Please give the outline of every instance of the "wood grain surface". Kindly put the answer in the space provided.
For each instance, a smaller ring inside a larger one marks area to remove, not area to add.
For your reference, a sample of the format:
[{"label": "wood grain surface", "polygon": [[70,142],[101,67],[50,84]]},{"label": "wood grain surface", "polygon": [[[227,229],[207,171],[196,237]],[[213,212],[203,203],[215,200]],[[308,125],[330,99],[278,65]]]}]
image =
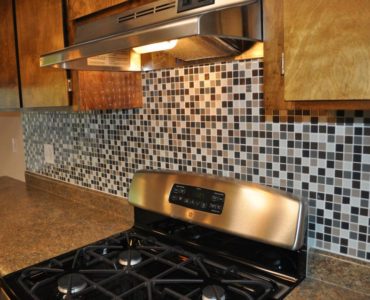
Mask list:
[{"label": "wood grain surface", "polygon": [[349,101],[337,100],[318,100],[312,101],[308,99],[304,101],[285,101],[284,90],[285,82],[284,78],[281,74],[281,55],[284,51],[284,21],[283,0],[264,0],[264,7],[264,102],[266,113],[270,114],[277,110],[311,110],[318,111],[343,109],[344,110],[361,110],[370,109],[370,101],[362,100],[353,100]]},{"label": "wood grain surface", "polygon": [[265,0],[263,9],[264,11],[264,86],[264,93],[265,107],[267,111],[280,108],[280,103],[284,103],[284,78],[281,74],[281,54],[283,50],[284,35],[283,24],[283,13],[282,0]]},{"label": "wood grain surface", "polygon": [[20,102],[18,84],[18,79],[17,62],[15,40],[13,9],[13,0],[2,0],[0,3],[0,11],[1,15],[0,20],[0,71],[0,109],[5,109],[20,108]]},{"label": "wood grain surface", "polygon": [[114,72],[94,71],[78,71],[79,89],[79,110],[85,111],[86,110],[98,109],[102,110],[111,109],[120,109],[137,108],[142,107],[142,98],[141,73]]},{"label": "wood grain surface", "polygon": [[129,1],[130,0],[75,0],[69,0],[68,3],[68,15],[70,20],[76,19],[85,16],[116,5],[122,3]]},{"label": "wood grain surface", "polygon": [[40,55],[63,48],[64,44],[63,30],[62,5],[61,1],[51,0],[16,0],[16,13],[18,37],[19,57],[23,104],[24,107],[36,107],[69,106],[69,101],[68,96],[66,71],[60,69],[40,68],[39,63]]},{"label": "wood grain surface", "polygon": [[370,99],[370,2],[366,0],[322,0],[308,1],[284,0],[284,25],[285,39],[284,43],[285,63],[285,100],[343,100]]}]

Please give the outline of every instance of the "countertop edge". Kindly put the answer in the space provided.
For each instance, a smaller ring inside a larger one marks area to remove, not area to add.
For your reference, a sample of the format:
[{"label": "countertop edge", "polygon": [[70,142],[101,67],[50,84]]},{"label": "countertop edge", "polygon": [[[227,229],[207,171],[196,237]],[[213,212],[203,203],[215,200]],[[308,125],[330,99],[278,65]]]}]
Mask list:
[{"label": "countertop edge", "polygon": [[310,248],[308,252],[308,258],[307,277],[316,280],[358,292],[366,295],[370,295],[370,262],[363,261],[348,257],[339,255],[316,248]]},{"label": "countertop edge", "polygon": [[65,182],[32,172],[26,171],[25,174],[27,188],[34,188],[62,198],[70,200],[95,209],[100,210],[113,215],[120,216],[124,213],[128,217],[127,221],[132,224],[133,222],[133,207],[128,202],[126,198],[108,194],[103,192]]}]

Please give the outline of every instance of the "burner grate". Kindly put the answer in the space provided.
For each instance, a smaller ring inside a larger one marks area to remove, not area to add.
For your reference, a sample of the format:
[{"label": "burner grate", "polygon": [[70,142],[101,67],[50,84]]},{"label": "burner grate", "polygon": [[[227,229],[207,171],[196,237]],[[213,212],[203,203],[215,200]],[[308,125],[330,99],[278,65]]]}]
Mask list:
[{"label": "burner grate", "polygon": [[[198,254],[194,254],[177,247],[173,247],[160,242],[151,237],[146,237],[134,232],[128,232],[109,239],[101,244],[88,246],[79,250],[63,259],[53,259],[44,267],[34,267],[24,270],[18,280],[23,289],[34,299],[127,299],[145,299],[149,300],[164,299],[202,299],[202,290],[208,286],[220,286],[225,291],[225,299],[266,299],[273,293],[275,288],[274,284],[258,275],[240,272],[236,267],[225,266],[204,257]],[[74,289],[70,283],[64,290],[64,294],[58,293],[57,283],[60,278],[71,273],[80,275],[80,279],[87,284],[81,289]],[[120,264],[119,260],[122,255],[124,251],[128,260],[127,265]],[[141,260],[135,264],[129,263],[132,258],[136,258],[139,253]]]}]

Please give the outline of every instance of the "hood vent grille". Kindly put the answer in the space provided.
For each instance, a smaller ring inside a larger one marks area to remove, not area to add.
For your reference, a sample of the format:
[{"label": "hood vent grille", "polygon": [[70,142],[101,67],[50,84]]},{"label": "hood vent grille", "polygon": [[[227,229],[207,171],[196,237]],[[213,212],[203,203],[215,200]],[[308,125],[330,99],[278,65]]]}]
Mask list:
[{"label": "hood vent grille", "polygon": [[137,19],[141,17],[160,12],[176,7],[176,3],[175,1],[171,1],[171,2],[154,6],[150,8],[149,8],[125,15],[118,17],[118,23],[122,23],[130,20]]},{"label": "hood vent grille", "polygon": [[158,5],[155,10],[158,12],[161,11],[169,9],[175,7],[176,4],[175,1],[162,5]]}]

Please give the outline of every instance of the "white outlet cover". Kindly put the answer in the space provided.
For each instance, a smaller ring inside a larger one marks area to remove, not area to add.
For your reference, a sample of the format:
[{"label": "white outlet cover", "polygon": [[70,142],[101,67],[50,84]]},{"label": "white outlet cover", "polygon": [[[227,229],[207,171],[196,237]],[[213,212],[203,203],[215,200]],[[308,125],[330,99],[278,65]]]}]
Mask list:
[{"label": "white outlet cover", "polygon": [[44,159],[45,163],[54,164],[55,164],[54,148],[52,144],[44,144]]}]

